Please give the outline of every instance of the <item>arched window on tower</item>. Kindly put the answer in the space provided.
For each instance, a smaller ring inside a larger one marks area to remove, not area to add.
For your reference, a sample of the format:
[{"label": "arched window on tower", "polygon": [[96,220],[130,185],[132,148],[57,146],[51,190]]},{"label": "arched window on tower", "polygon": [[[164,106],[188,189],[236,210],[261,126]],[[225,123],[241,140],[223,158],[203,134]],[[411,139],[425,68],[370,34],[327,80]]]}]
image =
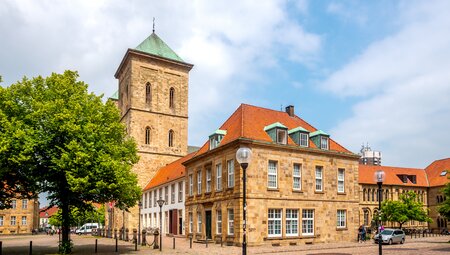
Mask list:
[{"label": "arched window on tower", "polygon": [[151,135],[151,131],[150,127],[146,127],[145,132],[145,144],[150,144]]},{"label": "arched window on tower", "polygon": [[148,82],[146,85],[146,103],[148,106],[151,102],[151,84]]},{"label": "arched window on tower", "polygon": [[175,90],[172,86],[170,89],[169,96],[169,106],[170,108],[174,108],[174,104]]},{"label": "arched window on tower", "polygon": [[169,130],[168,139],[168,143],[169,147],[173,147],[174,133],[174,131],[173,130]]}]

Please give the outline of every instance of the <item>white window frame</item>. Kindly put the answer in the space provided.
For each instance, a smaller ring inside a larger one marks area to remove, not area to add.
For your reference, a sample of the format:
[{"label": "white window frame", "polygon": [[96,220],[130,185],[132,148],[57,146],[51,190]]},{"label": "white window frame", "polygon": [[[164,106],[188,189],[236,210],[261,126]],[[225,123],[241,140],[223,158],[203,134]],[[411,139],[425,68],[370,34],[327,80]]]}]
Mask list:
[{"label": "white window frame", "polygon": [[189,196],[193,196],[193,174],[190,174],[189,177]]},{"label": "white window frame", "polygon": [[202,229],[202,216],[201,212],[197,212],[197,233],[201,233]]},{"label": "white window frame", "polygon": [[346,210],[340,209],[338,209],[337,212],[337,228],[346,228]]},{"label": "white window frame", "polygon": [[16,209],[17,205],[17,201],[16,200],[12,200],[11,203],[11,209]]},{"label": "white window frame", "polygon": [[329,138],[325,136],[320,136],[320,148],[324,150],[328,150],[329,146]]},{"label": "white window frame", "polygon": [[175,202],[175,193],[176,195],[175,190],[175,183],[174,183],[172,184],[171,185],[171,203],[174,204]]},{"label": "white window frame", "polygon": [[148,208],[151,208],[152,206],[152,191],[149,191],[148,194]]},{"label": "white window frame", "polygon": [[302,177],[301,179],[302,173],[302,164],[294,163],[293,168],[293,175],[292,173],[293,180],[293,189],[296,190],[301,190],[302,188]]},{"label": "white window frame", "polygon": [[299,145],[303,147],[309,147],[309,135],[306,133],[304,133],[300,132]]},{"label": "white window frame", "polygon": [[216,191],[221,191],[222,189],[222,164],[220,163],[218,164],[216,164]]},{"label": "white window frame", "polygon": [[157,207],[157,202],[158,198],[157,200],[158,197],[157,192],[158,194],[158,190],[154,190],[153,193],[154,191],[154,207]]},{"label": "white window frame", "polygon": [[[268,212],[268,237],[281,237],[282,235],[282,209],[269,209]],[[279,227],[279,229],[276,228]],[[279,230],[279,234],[278,232]]]},{"label": "white window frame", "polygon": [[4,216],[0,216],[0,226],[3,226],[4,224]]},{"label": "white window frame", "polygon": [[337,192],[340,193],[344,193],[345,191],[345,169],[341,168],[338,168],[337,179]]},{"label": "white window frame", "polygon": [[286,236],[298,236],[299,232],[299,210],[297,209],[286,209],[286,225],[285,223],[286,229]]},{"label": "white window frame", "polygon": [[22,226],[26,226],[27,224],[27,216],[22,216],[21,223]]},{"label": "white window frame", "polygon": [[269,160],[268,165],[267,183],[267,187],[271,189],[275,189],[278,188],[277,171],[278,167],[278,163],[277,161]]},{"label": "white window frame", "polygon": [[234,159],[232,159],[227,161],[227,173],[228,179],[227,177],[228,188],[231,188],[235,186],[235,174]]},{"label": "white window frame", "polygon": [[183,186],[184,186],[182,181],[181,180],[178,184],[178,202],[183,202]]},{"label": "white window frame", "polygon": [[206,193],[207,193],[211,192],[212,176],[212,172],[211,168],[207,168],[206,171]]},{"label": "white window frame", "polygon": [[323,167],[321,166],[316,166],[315,171],[315,191],[318,192],[323,192]]},{"label": "white window frame", "polygon": [[227,209],[227,231],[228,235],[234,235],[234,209]]},{"label": "white window frame", "polygon": [[27,209],[28,207],[27,202],[28,204],[28,199],[23,199],[22,202],[22,209]]},{"label": "white window frame", "polygon": [[165,204],[166,205],[168,204],[169,196],[169,186],[165,186],[164,188],[164,192]]},{"label": "white window frame", "polygon": [[203,171],[199,170],[197,172],[197,194],[200,195],[201,195],[202,191],[202,172]]},{"label": "white window frame", "polygon": [[222,232],[222,212],[219,208],[219,210],[216,210],[216,234],[221,234]]},{"label": "white window frame", "polygon": [[302,235],[305,236],[313,236],[314,234],[314,210],[312,209],[303,209],[302,212]]},{"label": "white window frame", "polygon": [[10,221],[11,225],[10,223],[11,226],[16,226],[16,216],[11,216]]},{"label": "white window frame", "polygon": [[188,215],[189,221],[189,233],[193,233],[193,213],[191,212],[190,211]]}]

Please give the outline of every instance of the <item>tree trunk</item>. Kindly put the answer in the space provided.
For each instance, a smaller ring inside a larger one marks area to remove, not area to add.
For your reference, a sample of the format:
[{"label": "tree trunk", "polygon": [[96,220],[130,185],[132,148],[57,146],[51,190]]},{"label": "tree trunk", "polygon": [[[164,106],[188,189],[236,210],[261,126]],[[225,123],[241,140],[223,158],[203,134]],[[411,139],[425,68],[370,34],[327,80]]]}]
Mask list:
[{"label": "tree trunk", "polygon": [[399,228],[402,229],[402,227],[403,223],[401,222],[399,222],[399,226],[400,224]]}]

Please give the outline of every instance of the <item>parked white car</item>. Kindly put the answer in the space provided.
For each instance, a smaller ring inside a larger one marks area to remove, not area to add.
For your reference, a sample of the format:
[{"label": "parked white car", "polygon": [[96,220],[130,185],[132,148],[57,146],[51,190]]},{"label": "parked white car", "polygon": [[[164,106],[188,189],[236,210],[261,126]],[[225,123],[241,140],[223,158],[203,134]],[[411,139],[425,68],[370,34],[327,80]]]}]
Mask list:
[{"label": "parked white car", "polygon": [[84,234],[92,234],[93,229],[97,229],[99,226],[99,224],[97,223],[86,223],[80,228],[75,231],[75,233],[79,235]]},{"label": "parked white car", "polygon": [[[382,239],[382,243],[389,243],[387,244],[399,243],[403,244],[405,241],[405,234],[403,230],[399,229],[384,229],[381,233]],[[374,236],[374,242],[377,243],[379,242],[379,234],[378,234]]]}]

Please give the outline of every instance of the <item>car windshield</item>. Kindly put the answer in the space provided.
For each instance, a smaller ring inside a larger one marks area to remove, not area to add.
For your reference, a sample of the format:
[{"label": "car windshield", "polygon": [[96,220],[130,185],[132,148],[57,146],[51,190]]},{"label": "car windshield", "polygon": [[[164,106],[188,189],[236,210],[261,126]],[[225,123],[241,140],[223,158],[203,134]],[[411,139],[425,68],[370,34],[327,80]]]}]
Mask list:
[{"label": "car windshield", "polygon": [[380,233],[383,235],[392,235],[393,231],[391,230],[384,230]]}]

